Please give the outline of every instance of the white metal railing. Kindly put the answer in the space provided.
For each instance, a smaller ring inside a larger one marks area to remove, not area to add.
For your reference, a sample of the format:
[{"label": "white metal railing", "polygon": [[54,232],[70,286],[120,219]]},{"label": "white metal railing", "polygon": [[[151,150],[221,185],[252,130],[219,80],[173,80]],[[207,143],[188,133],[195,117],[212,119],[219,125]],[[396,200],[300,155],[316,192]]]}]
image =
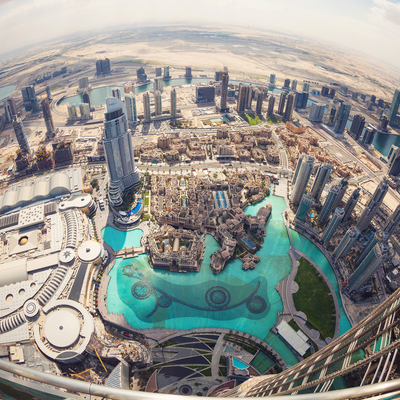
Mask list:
[{"label": "white metal railing", "polygon": [[[68,391],[118,400],[153,400],[157,398],[167,400],[182,400],[182,396],[176,395],[151,393],[118,389],[76,380],[56,375],[46,373],[11,363],[6,361],[0,360],[0,370],[8,372],[20,377],[31,379],[37,383],[43,383],[68,390]],[[399,395],[400,391],[400,379],[365,386],[320,393],[297,395],[295,399],[302,400],[315,399],[334,400],[355,399],[368,397],[377,400]],[[287,400],[288,396],[273,396],[274,399],[281,400]],[[197,400],[198,396],[184,396],[184,398],[191,400]],[[238,397],[223,397],[226,399],[235,399]],[[8,379],[4,374],[2,379]],[[30,385],[27,381],[26,387]]]}]

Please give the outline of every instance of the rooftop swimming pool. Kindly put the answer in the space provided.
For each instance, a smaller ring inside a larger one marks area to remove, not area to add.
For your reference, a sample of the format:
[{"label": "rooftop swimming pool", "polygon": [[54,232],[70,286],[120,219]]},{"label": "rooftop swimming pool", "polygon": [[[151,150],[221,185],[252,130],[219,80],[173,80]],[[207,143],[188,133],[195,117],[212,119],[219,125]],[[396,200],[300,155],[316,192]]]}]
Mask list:
[{"label": "rooftop swimming pool", "polygon": [[[281,213],[287,207],[283,198],[271,195],[260,203],[247,207],[244,213],[254,216],[260,207],[269,203],[273,206],[271,216],[266,227],[265,245],[256,253],[261,259],[254,270],[243,271],[240,259],[230,262],[220,274],[214,275],[210,267],[210,256],[221,247],[211,235],[205,235],[205,255],[199,273],[191,272],[179,274],[164,270],[154,270],[150,267],[147,256],[143,254],[131,259],[117,259],[109,274],[111,278],[109,283],[107,295],[107,306],[110,313],[123,314],[127,322],[136,329],[146,329],[161,328],[185,330],[199,328],[220,328],[235,329],[255,336],[267,342],[278,352],[288,365],[296,364],[297,360],[289,348],[275,335],[269,332],[277,320],[278,313],[283,311],[281,298],[275,288],[278,283],[287,277],[291,270],[291,262],[288,254],[290,243]],[[130,233],[123,232],[107,227],[102,231],[104,240],[115,250],[133,245],[127,243],[141,237],[143,233],[131,232],[132,238],[125,237]],[[304,238],[296,237],[298,248],[320,264],[324,264],[324,272],[330,265],[319,250]],[[341,317],[341,334],[349,329],[350,325],[346,317]],[[337,283],[332,269],[331,274],[327,274],[332,283]],[[309,252],[303,251],[306,246]]]},{"label": "rooftop swimming pool", "polygon": [[249,366],[240,360],[233,357],[232,358],[232,362],[234,367],[240,369],[244,369],[249,368],[247,367]]}]

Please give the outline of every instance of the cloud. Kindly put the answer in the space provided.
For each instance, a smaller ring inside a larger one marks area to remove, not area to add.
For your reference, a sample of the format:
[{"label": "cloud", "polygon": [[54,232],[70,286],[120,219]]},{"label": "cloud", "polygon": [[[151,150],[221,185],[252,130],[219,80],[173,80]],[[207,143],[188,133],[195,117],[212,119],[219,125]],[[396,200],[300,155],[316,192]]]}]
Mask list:
[{"label": "cloud", "polygon": [[376,7],[371,8],[374,15],[382,19],[385,19],[397,25],[400,25],[400,3],[393,3],[387,0],[373,0]]},{"label": "cloud", "polygon": [[10,2],[15,1],[13,0],[0,0],[0,7]]}]

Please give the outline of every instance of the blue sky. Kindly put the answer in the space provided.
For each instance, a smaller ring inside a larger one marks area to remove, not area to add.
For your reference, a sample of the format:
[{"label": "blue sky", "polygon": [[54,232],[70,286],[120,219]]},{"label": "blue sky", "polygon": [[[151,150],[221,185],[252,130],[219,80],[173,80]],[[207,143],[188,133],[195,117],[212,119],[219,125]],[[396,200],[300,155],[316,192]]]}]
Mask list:
[{"label": "blue sky", "polygon": [[0,37],[5,38],[0,43],[0,53],[50,38],[78,31],[110,27],[119,24],[153,24],[164,23],[207,24],[214,25],[223,23],[255,28],[269,29],[298,35],[355,49],[400,68],[400,1],[378,0],[28,0],[0,0]]}]

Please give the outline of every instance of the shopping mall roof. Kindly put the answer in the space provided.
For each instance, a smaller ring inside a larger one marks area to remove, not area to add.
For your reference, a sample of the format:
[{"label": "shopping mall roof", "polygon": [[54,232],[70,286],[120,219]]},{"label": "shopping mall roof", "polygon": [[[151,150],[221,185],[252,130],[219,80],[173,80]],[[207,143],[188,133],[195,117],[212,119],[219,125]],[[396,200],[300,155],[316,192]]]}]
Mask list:
[{"label": "shopping mall roof", "polygon": [[281,337],[296,351],[297,351],[302,357],[311,346],[307,343],[308,338],[301,330],[295,331],[286,321],[282,320],[276,329]]}]

